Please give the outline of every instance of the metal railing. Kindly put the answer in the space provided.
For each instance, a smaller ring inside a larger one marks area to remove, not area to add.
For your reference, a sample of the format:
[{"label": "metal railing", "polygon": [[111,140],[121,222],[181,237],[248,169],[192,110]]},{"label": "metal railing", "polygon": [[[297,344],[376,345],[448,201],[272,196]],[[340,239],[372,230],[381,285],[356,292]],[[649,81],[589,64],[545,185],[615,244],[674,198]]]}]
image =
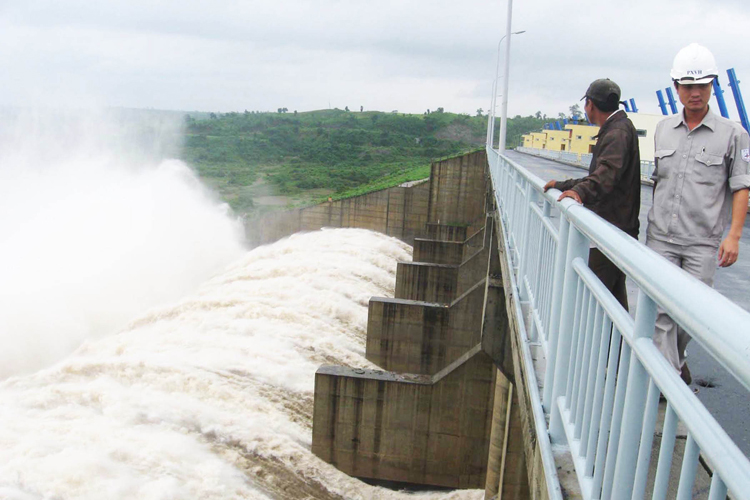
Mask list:
[{"label": "metal railing", "polygon": [[[583,168],[588,169],[592,159],[592,154],[584,153],[575,153],[567,151],[558,151],[534,148],[518,147],[517,151],[558,161]],[[641,160],[640,174],[642,179],[650,181],[655,167],[654,161],[648,160]]]},{"label": "metal railing", "polygon": [[[558,190],[543,193],[543,181],[494,149],[487,148],[488,160],[514,287],[512,293],[518,311],[523,311],[524,321],[520,326],[525,359],[531,359],[529,343],[540,346],[547,365],[540,402],[533,409],[551,499],[560,497],[559,485],[549,484],[554,479],[551,444],[568,446],[584,499],[643,498],[648,488],[655,500],[667,497],[678,421],[688,428],[676,498],[691,498],[700,454],[711,465],[712,477],[708,499],[724,499],[728,490],[736,498],[750,498],[750,462],[682,380],[652,342],[657,306],[665,310],[731,374],[750,390],[750,314],[673,265],[570,199],[557,203]],[[634,321],[586,265],[592,243],[640,287]],[[667,399],[657,463],[650,462],[661,393]],[[527,382],[535,395],[537,381],[534,369],[527,369]],[[649,468],[656,467],[655,478],[649,480]]]}]

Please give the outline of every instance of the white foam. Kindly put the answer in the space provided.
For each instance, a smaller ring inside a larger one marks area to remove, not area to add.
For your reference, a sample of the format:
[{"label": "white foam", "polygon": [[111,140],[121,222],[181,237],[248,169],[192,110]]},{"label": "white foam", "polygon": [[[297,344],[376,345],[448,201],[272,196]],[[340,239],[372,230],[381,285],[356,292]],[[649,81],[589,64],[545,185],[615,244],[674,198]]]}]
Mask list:
[{"label": "white foam", "polygon": [[165,160],[160,141],[174,141],[173,124],[148,120],[135,126],[120,115],[108,116],[80,111],[55,114],[50,112],[40,114],[28,113],[0,117],[0,340],[0,377],[36,370],[64,357],[86,340],[112,333],[149,307],[181,298],[243,254],[241,225],[229,215],[227,206],[217,202],[185,164],[175,160]]},{"label": "white foam", "polygon": [[173,305],[151,310],[118,334],[86,343],[62,363],[30,376],[10,378],[0,385],[0,498],[162,499],[183,498],[399,498],[409,496],[436,498],[482,498],[480,491],[407,494],[370,486],[344,474],[315,457],[310,451],[314,373],[321,364],[371,365],[363,358],[368,298],[392,295],[397,261],[411,258],[408,246],[392,238],[364,230],[332,229],[297,235],[247,253],[224,272],[205,283],[195,294]]}]

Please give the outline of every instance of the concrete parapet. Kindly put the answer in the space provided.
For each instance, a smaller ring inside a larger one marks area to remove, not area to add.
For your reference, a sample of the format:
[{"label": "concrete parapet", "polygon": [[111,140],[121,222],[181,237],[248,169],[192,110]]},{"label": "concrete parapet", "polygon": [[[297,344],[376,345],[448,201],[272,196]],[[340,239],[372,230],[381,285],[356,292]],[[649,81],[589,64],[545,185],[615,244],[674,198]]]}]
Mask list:
[{"label": "concrete parapet", "polygon": [[477,312],[482,310],[485,294],[485,282],[481,281],[449,305],[406,300],[372,297],[369,304],[366,349],[366,358],[387,371],[434,375],[481,341],[482,316]]},{"label": "concrete parapet", "polygon": [[441,241],[415,238],[413,248],[413,260],[417,262],[458,265],[463,261],[464,249],[464,243],[453,241]]},{"label": "concrete parapet", "polygon": [[322,367],[316,372],[312,452],[351,476],[409,483],[434,485],[455,488],[485,488],[494,392],[495,370],[491,361],[478,344],[445,369],[432,377],[421,375],[399,375],[389,372],[331,367]]}]

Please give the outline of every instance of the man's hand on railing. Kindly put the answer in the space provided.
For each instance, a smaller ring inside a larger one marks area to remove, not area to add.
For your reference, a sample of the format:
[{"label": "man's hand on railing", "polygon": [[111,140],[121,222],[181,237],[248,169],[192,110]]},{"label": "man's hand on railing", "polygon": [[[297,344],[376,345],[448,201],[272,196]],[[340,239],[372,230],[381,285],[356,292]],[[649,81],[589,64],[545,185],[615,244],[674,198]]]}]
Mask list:
[{"label": "man's hand on railing", "polygon": [[582,204],[582,201],[578,193],[572,190],[566,190],[561,194],[557,201],[561,201],[565,198],[571,198],[577,202],[577,203]]},{"label": "man's hand on railing", "polygon": [[[560,196],[557,201],[561,201],[565,198],[571,198],[580,204],[582,204],[582,201],[578,193],[572,190],[565,190]],[[545,193],[550,189],[555,188],[556,182],[555,180],[550,180],[545,184],[543,188]]]}]

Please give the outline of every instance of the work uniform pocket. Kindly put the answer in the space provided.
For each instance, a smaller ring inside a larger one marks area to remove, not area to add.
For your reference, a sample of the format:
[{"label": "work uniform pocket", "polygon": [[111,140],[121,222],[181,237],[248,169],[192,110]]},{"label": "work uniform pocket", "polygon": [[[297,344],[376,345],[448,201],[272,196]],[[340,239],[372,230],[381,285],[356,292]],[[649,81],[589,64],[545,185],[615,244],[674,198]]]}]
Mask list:
[{"label": "work uniform pocket", "polygon": [[674,157],[675,149],[662,149],[660,150],[656,150],[654,154],[655,160],[655,171],[654,175],[658,179],[665,179],[669,177]]},{"label": "work uniform pocket", "polygon": [[711,154],[704,151],[696,155],[696,162],[694,174],[695,183],[708,184],[723,183],[726,179],[726,171],[724,167],[724,157],[720,155]]}]

